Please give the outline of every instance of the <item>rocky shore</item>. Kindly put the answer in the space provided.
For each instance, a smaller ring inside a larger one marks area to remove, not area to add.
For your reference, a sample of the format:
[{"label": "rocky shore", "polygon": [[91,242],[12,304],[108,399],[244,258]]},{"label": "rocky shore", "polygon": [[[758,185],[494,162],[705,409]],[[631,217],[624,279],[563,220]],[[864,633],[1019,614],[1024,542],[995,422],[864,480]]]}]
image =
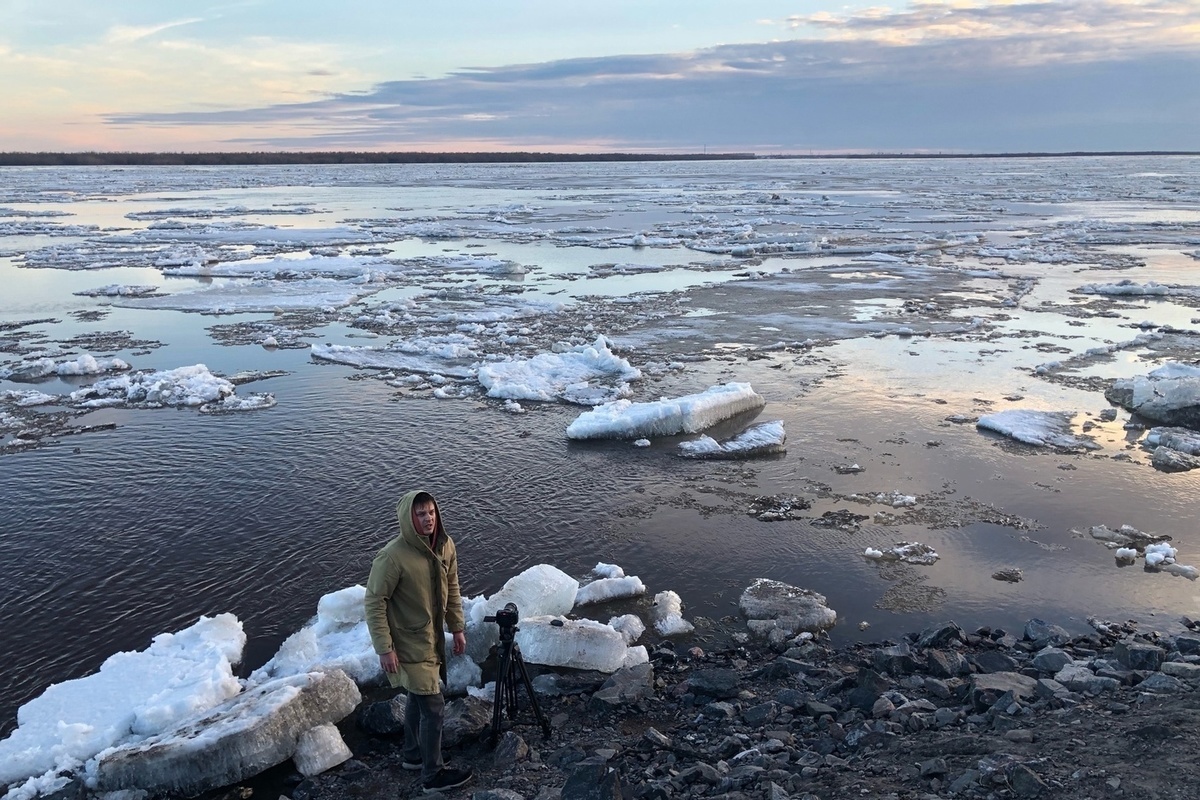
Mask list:
[{"label": "rocky shore", "polygon": [[[968,633],[950,621],[907,636],[901,641],[835,647],[822,635],[754,637],[742,631],[726,646],[703,648],[665,641],[651,648],[651,661],[613,674],[545,670],[534,678],[539,706],[554,728],[545,739],[522,691],[521,706],[494,749],[490,743],[491,703],[471,695],[449,702],[445,751],[453,767],[474,769],[475,782],[452,794],[474,800],[674,800],[678,798],[1007,798],[1197,798],[1200,757],[1200,633],[1167,634],[1093,620],[1091,633],[1073,636],[1055,625],[1032,619],[1020,632],[984,628]],[[343,723],[354,756],[336,768],[312,777],[284,776],[282,794],[294,800],[379,799],[421,795],[419,778],[401,768],[401,701],[374,698]],[[247,784],[221,793],[231,798],[266,793]]]}]

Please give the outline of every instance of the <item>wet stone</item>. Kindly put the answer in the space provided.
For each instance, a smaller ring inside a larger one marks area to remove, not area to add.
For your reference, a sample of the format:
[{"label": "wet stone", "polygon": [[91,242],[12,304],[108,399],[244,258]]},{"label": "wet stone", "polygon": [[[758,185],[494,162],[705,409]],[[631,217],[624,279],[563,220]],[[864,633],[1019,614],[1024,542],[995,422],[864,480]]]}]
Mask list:
[{"label": "wet stone", "polygon": [[1048,646],[1040,650],[1030,662],[1033,667],[1041,672],[1055,674],[1065,666],[1073,661],[1072,657],[1064,651],[1056,647]]},{"label": "wet stone", "polygon": [[1016,672],[1018,666],[1017,661],[1006,654],[996,651],[985,651],[972,656],[969,660],[982,673]]},{"label": "wet stone", "polygon": [[949,678],[969,674],[970,666],[966,659],[959,653],[952,651],[934,650],[927,653],[928,669],[931,675],[941,678]]},{"label": "wet stone", "polygon": [[1121,641],[1114,645],[1113,652],[1120,663],[1129,669],[1154,671],[1158,670],[1165,658],[1165,652],[1162,648],[1146,643],[1127,641]]}]

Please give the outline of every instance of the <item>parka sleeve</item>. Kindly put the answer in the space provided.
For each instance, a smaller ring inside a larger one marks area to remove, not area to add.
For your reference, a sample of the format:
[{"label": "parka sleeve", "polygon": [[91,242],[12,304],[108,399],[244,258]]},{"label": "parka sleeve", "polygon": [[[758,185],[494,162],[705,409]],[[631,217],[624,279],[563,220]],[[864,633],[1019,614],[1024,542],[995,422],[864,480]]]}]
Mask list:
[{"label": "parka sleeve", "polygon": [[373,561],[366,587],[364,602],[365,617],[373,648],[378,655],[386,654],[394,649],[387,614],[387,602],[394,592],[401,578],[401,571],[398,564],[386,553],[380,552]]},{"label": "parka sleeve", "polygon": [[447,595],[446,626],[450,632],[454,633],[465,630],[465,622],[462,604],[458,572],[457,552],[455,548],[451,553],[447,571]]}]

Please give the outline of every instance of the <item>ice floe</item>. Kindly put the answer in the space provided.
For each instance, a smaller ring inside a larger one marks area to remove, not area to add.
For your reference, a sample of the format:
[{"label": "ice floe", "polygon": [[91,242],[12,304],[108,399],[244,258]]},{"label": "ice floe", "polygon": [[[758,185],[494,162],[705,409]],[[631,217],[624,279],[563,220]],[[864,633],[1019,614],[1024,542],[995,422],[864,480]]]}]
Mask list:
[{"label": "ice floe", "polygon": [[20,707],[17,716],[18,728],[0,743],[0,786],[46,774],[76,769],[109,747],[162,732],[194,712],[206,710],[239,693],[243,689],[231,669],[240,660],[246,639],[241,623],[232,614],[204,617],[187,629],[156,636],[147,650],[111,655],[93,675],[56,684]]},{"label": "ice floe", "polygon": [[516,359],[485,364],[478,367],[478,379],[489,397],[515,400],[549,401],[561,400],[582,405],[599,405],[629,394],[628,381],[641,379],[641,371],[613,352],[602,335],[592,345],[571,347],[560,352],[540,354],[529,359]]},{"label": "ice floe", "polygon": [[69,393],[70,402],[80,408],[95,408],[122,406],[139,408],[184,407],[198,407],[203,411],[213,412],[269,408],[276,403],[270,393],[235,398],[235,386],[231,381],[214,375],[203,363],[171,370],[136,372],[102,380]]},{"label": "ice floe", "polygon": [[887,549],[870,547],[865,549],[864,556],[869,559],[885,561],[900,561],[906,563],[920,565],[930,565],[936,562],[940,556],[933,547],[917,542],[900,542]]},{"label": "ice floe", "polygon": [[154,285],[133,285],[112,284],[101,287],[73,292],[78,296],[101,297],[130,296],[144,296],[158,292],[161,287]]},{"label": "ice floe", "polygon": [[1071,423],[1075,416],[1076,412],[1042,411],[1019,409],[1011,409],[980,417],[976,423],[977,427],[997,432],[1022,443],[1068,450],[1083,450],[1098,449],[1099,445],[1086,438],[1073,435]]},{"label": "ice floe", "polygon": [[10,367],[0,367],[0,378],[20,382],[36,381],[55,375],[64,377],[73,376],[84,376],[129,370],[131,366],[122,359],[114,357],[105,357],[97,358],[89,354],[85,354],[73,359],[58,361],[48,357],[39,358],[22,362]]},{"label": "ice floe", "polygon": [[1200,367],[1176,362],[1169,362],[1145,375],[1129,379],[1117,379],[1105,393],[1107,399],[1150,420],[1173,426],[1182,426],[1200,431]]},{"label": "ice floe", "polygon": [[634,403],[627,400],[618,400],[583,413],[567,427],[567,437],[574,439],[615,438],[630,439],[698,432],[745,411],[762,408],[766,401],[747,383],[730,383],[714,386],[700,393],[650,402]]},{"label": "ice floe", "polygon": [[335,310],[354,303],[385,288],[385,284],[326,278],[309,278],[292,281],[222,279],[213,281],[211,285],[194,291],[179,291],[168,295],[122,296],[114,299],[113,305],[134,308],[184,311],[216,315],[254,312],[269,313],[281,310]]},{"label": "ice floe", "polygon": [[704,434],[698,440],[680,443],[680,455],[691,458],[726,459],[749,458],[786,452],[786,436],[783,421],[777,420],[757,424],[729,439],[720,442]]}]

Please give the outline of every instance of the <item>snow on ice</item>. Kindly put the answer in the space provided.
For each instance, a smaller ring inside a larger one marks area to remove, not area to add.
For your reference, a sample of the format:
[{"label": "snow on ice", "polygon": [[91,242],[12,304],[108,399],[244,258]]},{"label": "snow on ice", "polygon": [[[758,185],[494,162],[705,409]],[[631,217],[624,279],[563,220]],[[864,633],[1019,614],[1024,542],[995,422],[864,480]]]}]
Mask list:
[{"label": "snow on ice", "polygon": [[155,408],[177,406],[197,406],[203,411],[213,412],[267,408],[276,404],[271,394],[252,395],[244,398],[236,397],[234,384],[211,373],[205,365],[198,364],[160,372],[138,372],[105,379],[72,392],[69,396],[72,403],[81,408],[99,408],[119,405],[140,408]]},{"label": "snow on ice", "polygon": [[618,400],[583,413],[567,427],[567,437],[575,439],[612,438],[629,439],[699,432],[742,412],[763,407],[766,401],[747,383],[730,383],[711,387],[700,393],[652,402],[634,403],[627,400]]},{"label": "snow on ice", "polygon": [[55,375],[66,377],[92,375],[129,370],[131,365],[121,359],[113,357],[105,358],[97,358],[89,354],[84,354],[74,359],[62,361],[56,361],[48,357],[22,362],[12,367],[0,367],[0,378],[20,382],[38,380]]},{"label": "snow on ice", "polygon": [[[573,347],[561,352],[540,354],[525,360],[516,359],[480,365],[477,378],[490,398],[552,402],[558,400],[585,405],[598,405],[629,394],[629,381],[641,378],[642,372],[612,351],[602,335],[591,345]],[[597,380],[610,382],[594,384]]]},{"label": "snow on ice", "polygon": [[107,748],[161,732],[195,712],[204,711],[238,694],[242,687],[233,674],[232,665],[240,661],[246,638],[240,622],[230,613],[204,618],[180,632],[159,634],[145,651],[115,653],[92,675],[56,684],[20,707],[17,714],[18,728],[0,743],[0,785],[70,769],[75,769]]}]

